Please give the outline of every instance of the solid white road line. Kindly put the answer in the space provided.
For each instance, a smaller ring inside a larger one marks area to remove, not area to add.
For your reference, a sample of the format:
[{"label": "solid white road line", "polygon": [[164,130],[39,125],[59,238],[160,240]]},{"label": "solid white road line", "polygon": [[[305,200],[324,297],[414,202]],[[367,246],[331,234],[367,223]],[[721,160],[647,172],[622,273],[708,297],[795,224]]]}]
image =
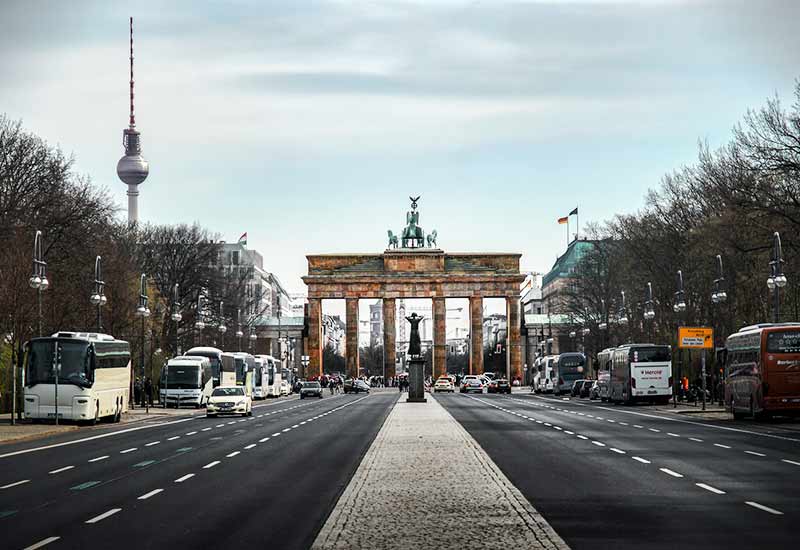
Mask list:
[{"label": "solid white road line", "polygon": [[684,476],[683,475],[667,468],[659,468],[659,470],[671,476],[678,478],[682,478]]},{"label": "solid white road line", "polygon": [[87,524],[93,524],[103,520],[121,511],[121,508],[113,508],[108,511],[93,518],[84,522]]},{"label": "solid white road line", "polygon": [[203,466],[203,469],[208,469],[220,464],[220,461],[214,461],[210,463]]},{"label": "solid white road line", "polygon": [[194,472],[183,476],[174,480],[175,483],[181,483],[195,476]]},{"label": "solid white road line", "polygon": [[235,451],[226,455],[226,457],[230,458],[235,456],[241,453],[239,452],[241,451]]},{"label": "solid white road line", "polygon": [[692,441],[699,442],[703,442],[703,440],[698,438],[692,437],[687,438]]},{"label": "solid white road line", "polygon": [[695,485],[706,490],[716,494],[726,494],[726,492],[711,486],[704,483],[696,483]]},{"label": "solid white road line", "polygon": [[138,500],[146,500],[159,493],[163,491],[163,489],[156,489],[138,497]]},{"label": "solid white road line", "polygon": [[49,474],[55,474],[63,472],[74,468],[73,464],[69,466],[63,467],[49,472]]},{"label": "solid white road line", "polygon": [[776,515],[783,515],[783,512],[760,504],[756,502],[752,501],[746,501],[745,504],[769,513]]},{"label": "solid white road line", "polygon": [[57,536],[52,536],[54,537],[49,537],[38,542],[25,548],[24,550],[35,550],[44,547],[46,545],[61,539]]},{"label": "solid white road line", "polygon": [[791,464],[798,466],[800,466],[800,462],[795,461],[787,459],[781,459],[782,461],[783,462]]},{"label": "solid white road line", "polygon": [[744,451],[745,453],[750,454],[756,456],[763,457],[767,456],[765,454],[753,451]]},{"label": "solid white road line", "polygon": [[137,450],[139,448],[130,448],[120,451],[120,454],[126,454]]},{"label": "solid white road line", "polygon": [[637,456],[633,456],[632,459],[644,464],[649,464],[652,462],[650,461]]},{"label": "solid white road line", "polygon": [[102,456],[98,457],[88,460],[89,463],[98,462],[106,459],[110,457],[107,455]]},{"label": "solid white road line", "polygon": [[15,482],[2,486],[0,486],[0,490],[10,488],[31,482],[29,481],[31,480],[27,479]]},{"label": "solid white road line", "polygon": [[255,444],[251,444],[246,446],[243,448],[247,450],[254,448],[257,445]]},{"label": "solid white road line", "polygon": [[732,448],[730,446],[717,443],[714,443],[714,447],[715,446],[722,448],[728,449]]}]

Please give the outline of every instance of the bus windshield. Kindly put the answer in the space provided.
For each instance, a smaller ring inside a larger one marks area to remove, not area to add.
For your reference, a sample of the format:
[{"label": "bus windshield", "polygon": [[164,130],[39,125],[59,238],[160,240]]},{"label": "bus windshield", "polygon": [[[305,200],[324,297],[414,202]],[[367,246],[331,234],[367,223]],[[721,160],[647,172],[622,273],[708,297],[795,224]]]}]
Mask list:
[{"label": "bus windshield", "polygon": [[787,331],[771,332],[767,333],[767,353],[800,353],[800,330],[785,330]]},{"label": "bus windshield", "polygon": [[26,382],[29,387],[41,383],[54,384],[54,352],[58,352],[57,356],[60,360],[59,377],[57,381],[61,384],[72,384],[84,387],[90,387],[92,383],[90,344],[84,341],[66,341],[54,339],[31,341],[26,372]]},{"label": "bus windshield", "polygon": [[236,384],[244,384],[246,374],[247,370],[247,365],[245,359],[238,357],[235,360],[235,364]]},{"label": "bus windshield", "polygon": [[200,389],[201,369],[200,365],[167,365],[163,371],[161,383],[163,388],[172,389]]},{"label": "bus windshield", "polygon": [[670,348],[665,346],[658,346],[660,347],[644,348],[638,348],[631,350],[631,361],[636,363],[651,362],[667,362],[671,361],[671,357]]}]

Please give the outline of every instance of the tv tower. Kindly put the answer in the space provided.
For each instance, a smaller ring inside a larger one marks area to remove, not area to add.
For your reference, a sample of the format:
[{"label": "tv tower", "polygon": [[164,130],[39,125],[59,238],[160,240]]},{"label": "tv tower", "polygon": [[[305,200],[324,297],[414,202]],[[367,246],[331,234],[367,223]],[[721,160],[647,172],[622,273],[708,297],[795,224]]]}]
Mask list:
[{"label": "tv tower", "polygon": [[147,177],[149,173],[149,164],[141,155],[140,133],[135,128],[134,100],[133,51],[133,20],[131,16],[130,21],[130,104],[129,127],[123,131],[123,145],[125,149],[125,154],[119,161],[117,167],[117,175],[128,187],[127,193],[128,197],[128,224],[134,224],[138,222],[138,187]]}]

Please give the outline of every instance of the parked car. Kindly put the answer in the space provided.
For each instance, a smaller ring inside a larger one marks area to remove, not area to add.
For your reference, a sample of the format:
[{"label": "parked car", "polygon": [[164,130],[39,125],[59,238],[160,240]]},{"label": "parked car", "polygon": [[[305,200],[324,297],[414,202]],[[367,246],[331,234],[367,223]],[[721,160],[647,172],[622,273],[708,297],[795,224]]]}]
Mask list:
[{"label": "parked car", "polygon": [[506,393],[511,394],[511,386],[508,381],[504,378],[498,378],[491,381],[488,387],[488,393]]},{"label": "parked car", "polygon": [[323,398],[323,389],[318,381],[312,381],[310,382],[303,382],[299,391],[300,399],[307,397],[314,397]]},{"label": "parked car", "polygon": [[454,392],[454,385],[449,377],[440,377],[435,383],[433,389],[434,392]]},{"label": "parked car", "polygon": [[460,389],[460,393],[465,393],[474,392],[483,393],[485,385],[484,381],[482,378],[475,376],[466,376],[462,382]]},{"label": "parked car", "polygon": [[600,388],[599,383],[596,379],[592,384],[589,390],[589,399],[592,400],[599,399],[600,397]]},{"label": "parked car", "polygon": [[220,414],[239,414],[243,416],[252,416],[252,401],[251,396],[247,395],[243,386],[219,386],[212,391],[207,403],[207,417],[212,418]]},{"label": "parked car", "polygon": [[579,396],[581,387],[585,381],[585,379],[579,379],[574,381],[572,386],[571,389],[570,394],[573,398]]},{"label": "parked car", "polygon": [[584,398],[589,398],[592,385],[597,381],[593,380],[585,380],[580,389],[579,397]]},{"label": "parked car", "polygon": [[343,388],[344,393],[358,393],[362,392],[369,393],[370,389],[368,384],[362,380],[358,379],[349,379],[344,382]]}]

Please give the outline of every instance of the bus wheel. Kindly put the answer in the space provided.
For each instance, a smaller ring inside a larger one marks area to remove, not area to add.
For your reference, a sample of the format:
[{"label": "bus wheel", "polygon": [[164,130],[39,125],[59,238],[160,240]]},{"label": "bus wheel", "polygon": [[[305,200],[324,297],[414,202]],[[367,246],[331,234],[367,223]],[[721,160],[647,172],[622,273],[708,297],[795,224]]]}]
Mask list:
[{"label": "bus wheel", "polygon": [[115,414],[112,420],[113,423],[119,423],[121,420],[121,403],[117,402]]},{"label": "bus wheel", "polygon": [[730,407],[733,417],[734,420],[740,420],[744,418],[745,414],[736,410],[734,400],[735,399],[731,398],[730,405]]},{"label": "bus wheel", "polygon": [[93,426],[97,424],[99,417],[99,402],[96,406],[96,410],[95,415],[93,419],[89,421],[89,424]]}]

